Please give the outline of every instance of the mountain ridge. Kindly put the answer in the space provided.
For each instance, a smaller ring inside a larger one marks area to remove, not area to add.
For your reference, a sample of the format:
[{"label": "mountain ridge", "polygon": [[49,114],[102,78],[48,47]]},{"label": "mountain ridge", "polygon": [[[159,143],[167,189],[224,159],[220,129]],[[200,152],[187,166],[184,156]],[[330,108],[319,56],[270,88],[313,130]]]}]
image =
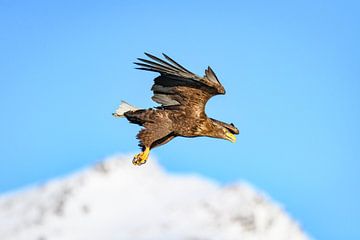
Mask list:
[{"label": "mountain ridge", "polygon": [[65,177],[55,179],[40,186],[34,186],[24,190],[6,194],[0,197],[0,240],[87,240],[91,239],[112,240],[141,239],[152,240],[178,240],[182,239],[203,240],[222,239],[227,240],[280,239],[304,240],[309,238],[278,204],[272,202],[266,194],[260,193],[248,184],[240,182],[225,186],[221,186],[214,181],[195,175],[170,174],[165,172],[153,158],[145,166],[139,167],[132,166],[128,156],[115,156],[107,159],[91,167]]}]

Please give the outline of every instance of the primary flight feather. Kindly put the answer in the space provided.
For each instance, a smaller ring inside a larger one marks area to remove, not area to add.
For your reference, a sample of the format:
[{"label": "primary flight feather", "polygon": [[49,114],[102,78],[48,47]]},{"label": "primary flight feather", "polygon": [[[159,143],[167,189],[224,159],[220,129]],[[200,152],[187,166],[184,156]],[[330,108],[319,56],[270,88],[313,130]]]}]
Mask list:
[{"label": "primary flight feather", "polygon": [[142,152],[134,156],[133,163],[136,165],[144,164],[148,158],[151,149],[166,143],[178,136],[187,137],[195,137],[204,136],[225,139],[235,143],[236,138],[233,134],[239,134],[239,130],[232,124],[228,124],[208,117],[205,112],[205,106],[208,100],[214,95],[225,94],[225,90],[213,71],[209,66],[205,71],[205,75],[201,77],[191,72],[176,62],[164,53],[164,60],[147,53],[144,54],[150,59],[138,58],[139,62],[135,62],[137,69],[160,73],[160,75],[154,79],[154,83],[151,89],[153,92],[152,100],[160,104],[158,107],[146,109],[138,109],[130,105],[123,101],[113,115],[116,117],[126,117],[132,123],[137,124],[143,127],[137,135]]}]

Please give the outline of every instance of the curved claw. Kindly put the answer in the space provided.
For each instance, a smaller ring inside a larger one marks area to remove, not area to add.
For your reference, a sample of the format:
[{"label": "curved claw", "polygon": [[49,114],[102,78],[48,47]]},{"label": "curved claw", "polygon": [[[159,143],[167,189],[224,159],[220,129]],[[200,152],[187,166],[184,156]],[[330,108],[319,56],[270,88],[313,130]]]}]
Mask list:
[{"label": "curved claw", "polygon": [[138,156],[141,154],[136,154],[138,155],[135,155],[132,161],[133,164],[136,165],[140,166],[141,165],[146,163],[146,159],[141,158],[141,156]]},{"label": "curved claw", "polygon": [[144,151],[140,153],[135,155],[132,161],[133,164],[139,166],[146,163],[147,160],[149,155],[150,149],[151,148],[146,147],[145,151]]}]

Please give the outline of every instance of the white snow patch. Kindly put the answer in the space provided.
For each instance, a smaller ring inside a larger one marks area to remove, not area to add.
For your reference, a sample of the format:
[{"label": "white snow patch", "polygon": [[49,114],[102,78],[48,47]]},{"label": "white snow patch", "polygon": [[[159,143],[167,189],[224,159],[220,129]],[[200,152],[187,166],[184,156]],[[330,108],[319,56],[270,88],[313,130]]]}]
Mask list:
[{"label": "white snow patch", "polygon": [[145,165],[140,167],[131,165],[131,157],[122,156],[108,159],[92,168],[84,170],[65,178],[54,180],[43,186],[39,186],[0,197],[0,240],[90,240],[94,239],[109,240],[244,240],[302,240],[309,239],[298,226],[279,206],[247,184],[239,183],[230,186],[222,187],[207,179],[190,175],[175,175],[164,172],[153,159]]}]

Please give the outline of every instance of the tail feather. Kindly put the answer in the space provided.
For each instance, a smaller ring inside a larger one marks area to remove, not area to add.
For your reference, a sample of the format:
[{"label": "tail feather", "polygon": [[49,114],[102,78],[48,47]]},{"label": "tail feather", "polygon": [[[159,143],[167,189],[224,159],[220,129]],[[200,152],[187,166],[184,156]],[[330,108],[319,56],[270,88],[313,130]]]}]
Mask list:
[{"label": "tail feather", "polygon": [[114,113],[113,114],[114,117],[124,117],[124,113],[130,111],[135,111],[139,109],[131,105],[124,101],[121,101],[121,103]]}]

